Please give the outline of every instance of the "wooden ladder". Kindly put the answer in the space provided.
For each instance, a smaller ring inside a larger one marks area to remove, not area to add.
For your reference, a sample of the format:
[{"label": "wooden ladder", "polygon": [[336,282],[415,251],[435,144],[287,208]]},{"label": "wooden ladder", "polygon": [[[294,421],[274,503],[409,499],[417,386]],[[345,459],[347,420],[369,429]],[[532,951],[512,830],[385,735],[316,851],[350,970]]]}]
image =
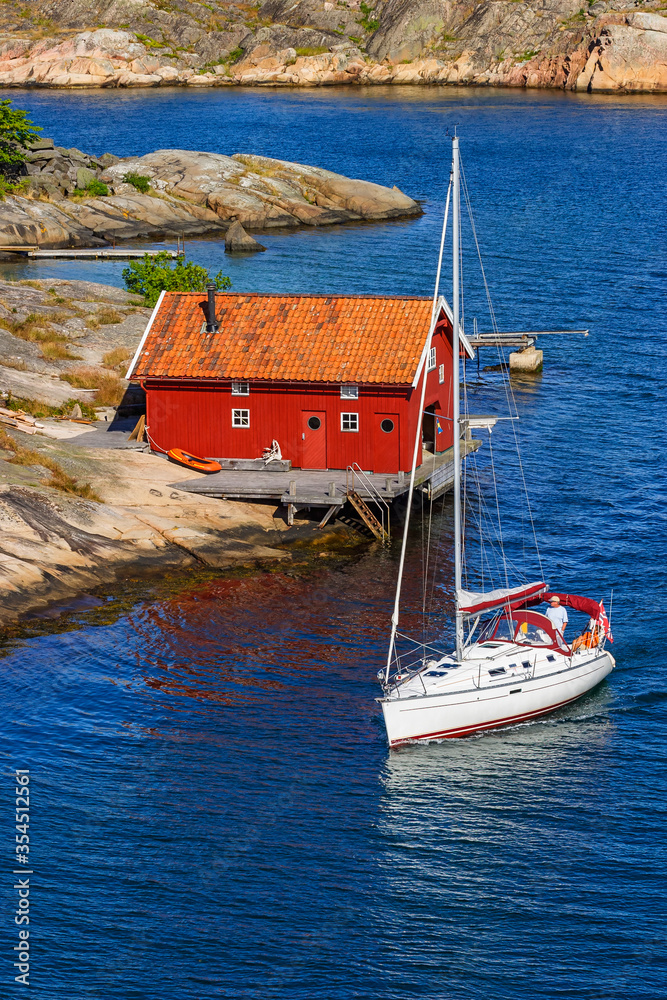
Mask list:
[{"label": "wooden ladder", "polygon": [[382,544],[386,544],[389,540],[389,533],[375,515],[362,497],[354,489],[348,489],[346,494],[347,498],[371,532]]}]

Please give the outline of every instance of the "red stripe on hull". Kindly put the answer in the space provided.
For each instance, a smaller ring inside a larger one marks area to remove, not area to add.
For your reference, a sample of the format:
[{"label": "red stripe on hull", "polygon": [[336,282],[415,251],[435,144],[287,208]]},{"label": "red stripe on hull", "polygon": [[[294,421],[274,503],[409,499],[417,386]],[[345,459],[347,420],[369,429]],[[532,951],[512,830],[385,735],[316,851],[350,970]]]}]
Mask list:
[{"label": "red stripe on hull", "polygon": [[534,711],[480,725],[466,727],[444,731],[438,731],[420,736],[409,737],[389,743],[390,747],[394,747],[418,741],[437,738],[455,738],[494,728],[505,726],[541,715],[546,714],[579,699],[583,695],[578,695],[548,707]]}]

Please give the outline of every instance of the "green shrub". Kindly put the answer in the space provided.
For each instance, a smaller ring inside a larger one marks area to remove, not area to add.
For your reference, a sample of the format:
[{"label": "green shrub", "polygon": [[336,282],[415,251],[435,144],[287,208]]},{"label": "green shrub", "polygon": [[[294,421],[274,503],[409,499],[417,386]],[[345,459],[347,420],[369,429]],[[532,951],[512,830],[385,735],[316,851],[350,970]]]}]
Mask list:
[{"label": "green shrub", "polygon": [[371,17],[371,14],[374,13],[374,9],[362,1],[360,7],[363,17],[357,21],[367,32],[372,33],[378,29],[380,24],[379,20]]},{"label": "green shrub", "polygon": [[213,280],[218,290],[228,290],[231,286],[231,280],[220,272],[210,280],[207,268],[177,258],[172,267],[170,253],[164,252],[153,256],[146,255],[141,259],[131,261],[128,267],[122,271],[122,276],[128,291],[144,296],[144,306],[153,307],[156,303],[162,290],[204,292],[209,281]]},{"label": "green shrub", "polygon": [[230,51],[228,55],[224,58],[223,62],[228,65],[231,65],[237,62],[243,57],[245,53],[243,49],[239,47],[237,47]]},{"label": "green shrub", "polygon": [[135,33],[135,37],[148,49],[154,49],[163,48],[164,44],[144,34],[139,33]]},{"label": "green shrub", "polygon": [[133,173],[128,173],[123,177],[124,182],[133,186],[142,193],[146,193],[149,191],[150,183],[150,178],[146,176]]},{"label": "green shrub", "polygon": [[95,180],[90,181],[86,187],[86,191],[93,196],[106,196],[109,194],[109,190],[106,184],[99,180],[95,179]]},{"label": "green shrub", "polygon": [[12,101],[8,99],[0,101],[0,171],[10,171],[24,163],[28,146],[39,137],[38,133],[43,130],[39,127],[35,126],[27,116],[27,111],[12,108]]}]

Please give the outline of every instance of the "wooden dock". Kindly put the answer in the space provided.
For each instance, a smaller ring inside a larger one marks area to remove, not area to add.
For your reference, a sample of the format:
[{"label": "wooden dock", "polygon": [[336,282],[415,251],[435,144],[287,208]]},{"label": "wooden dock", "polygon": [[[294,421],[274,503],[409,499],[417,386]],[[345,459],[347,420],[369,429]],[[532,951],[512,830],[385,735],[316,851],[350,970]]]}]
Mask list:
[{"label": "wooden dock", "polygon": [[[278,468],[274,470],[270,464],[263,469],[245,470],[227,469],[202,477],[169,484],[179,490],[220,499],[272,501],[287,507],[288,521],[292,523],[294,513],[302,509],[324,508],[321,527],[342,510],[348,500],[354,504],[354,496],[387,512],[391,504],[409,491],[410,476],[407,472],[390,475],[365,472],[358,470],[326,470],[322,471]],[[422,465],[418,467],[414,485],[432,499],[450,490],[454,480],[453,447],[435,455],[424,452]],[[461,441],[462,457],[477,450],[482,442],[472,438],[468,430],[467,439]]]},{"label": "wooden dock", "polygon": [[182,251],[108,247],[92,248],[71,248],[44,250],[34,246],[0,246],[0,252],[7,253],[13,253],[31,259],[116,259],[121,260],[138,259],[147,256],[156,256],[162,253],[167,253],[171,259],[176,259],[185,255]]}]

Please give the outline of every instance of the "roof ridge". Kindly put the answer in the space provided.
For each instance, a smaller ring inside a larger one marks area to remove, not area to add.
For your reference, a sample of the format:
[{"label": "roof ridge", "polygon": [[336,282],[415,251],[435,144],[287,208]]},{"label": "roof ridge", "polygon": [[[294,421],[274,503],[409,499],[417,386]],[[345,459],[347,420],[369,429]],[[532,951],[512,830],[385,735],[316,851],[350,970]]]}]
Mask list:
[{"label": "roof ridge", "polygon": [[[433,296],[427,295],[377,294],[367,293],[302,293],[280,292],[255,292],[217,291],[215,297],[231,297],[235,296],[267,298],[271,297],[284,298],[326,298],[349,299],[366,299],[424,301],[430,301]],[[206,292],[167,291],[164,295],[200,296],[205,295]]]}]

